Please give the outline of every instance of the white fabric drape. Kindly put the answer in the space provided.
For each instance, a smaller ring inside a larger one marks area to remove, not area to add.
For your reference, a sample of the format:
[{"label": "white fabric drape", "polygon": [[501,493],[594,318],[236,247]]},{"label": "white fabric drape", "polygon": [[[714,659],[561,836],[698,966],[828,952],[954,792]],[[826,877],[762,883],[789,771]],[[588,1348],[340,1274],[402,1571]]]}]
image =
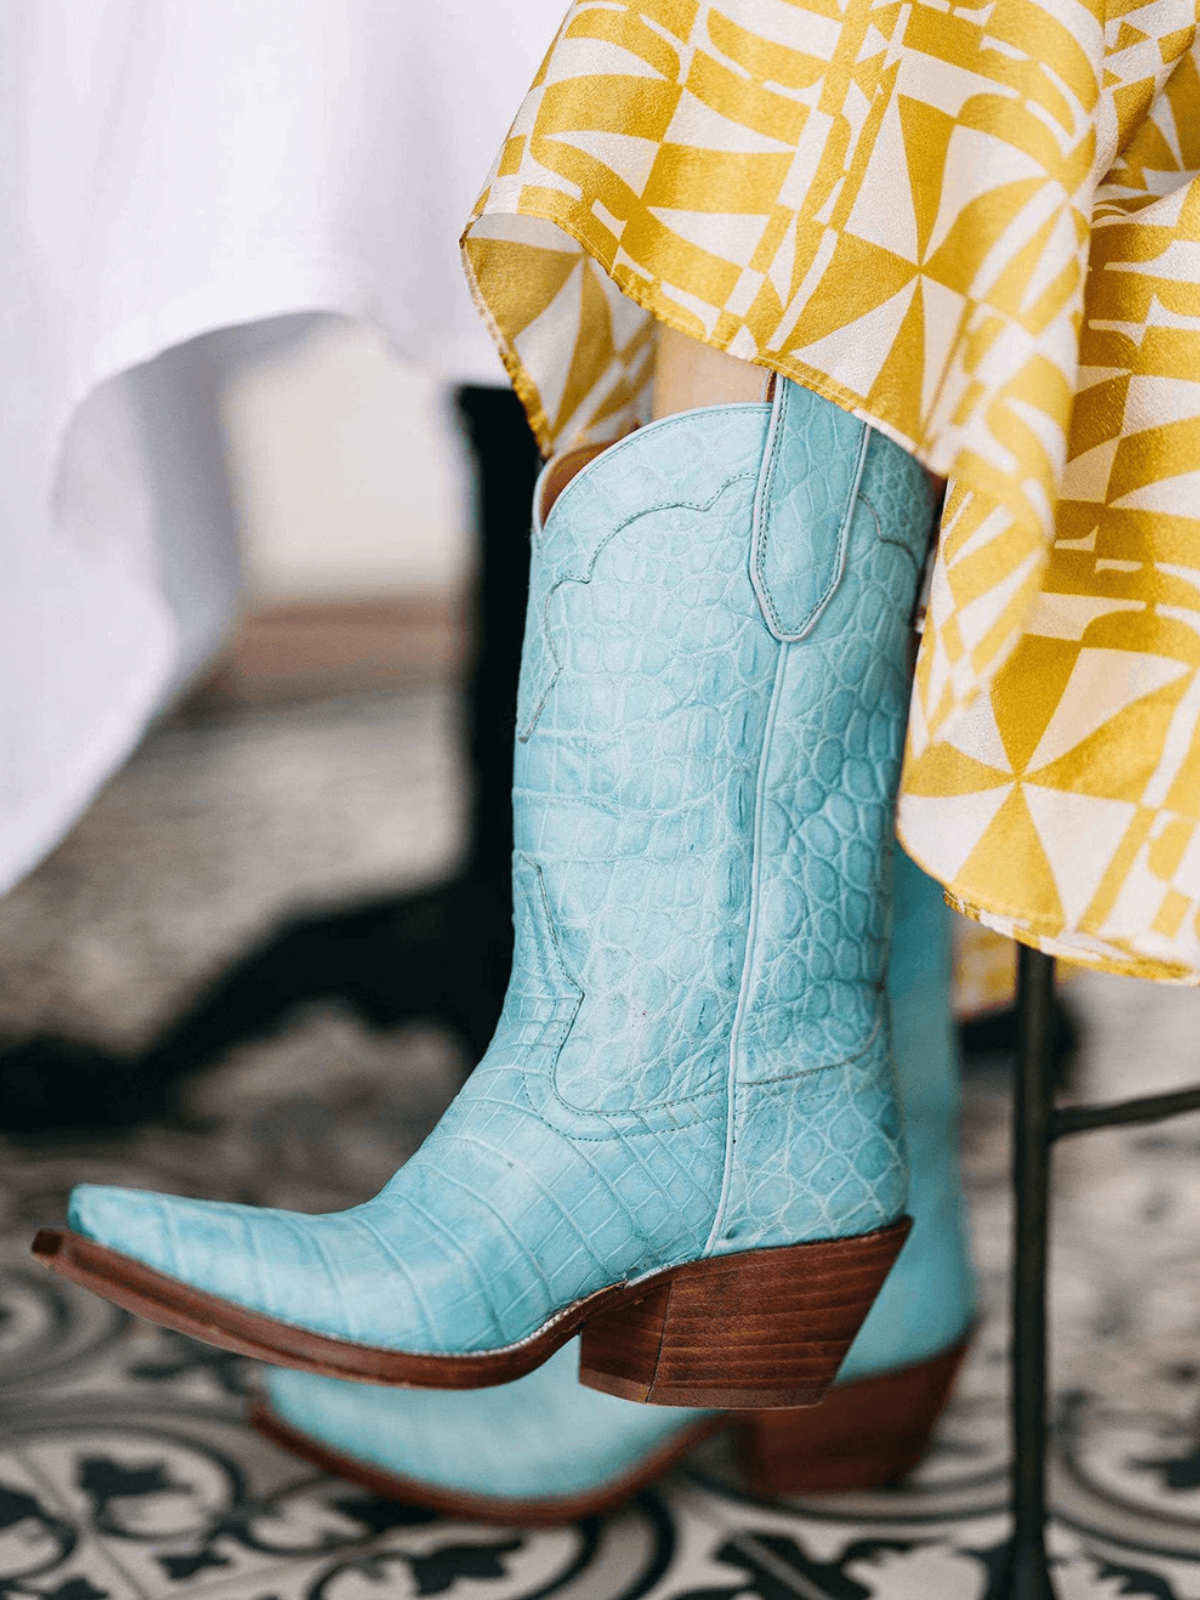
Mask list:
[{"label": "white fabric drape", "polygon": [[204,0],[14,0],[0,10],[0,824],[0,891],[46,852],[134,742],[165,693],[217,638],[236,589],[236,547],[213,410],[213,352],[188,342],[207,332],[301,311],[334,311],[376,322],[401,353],[453,381],[504,381],[461,278],[456,238],[521,95],[559,19],[562,0]]}]

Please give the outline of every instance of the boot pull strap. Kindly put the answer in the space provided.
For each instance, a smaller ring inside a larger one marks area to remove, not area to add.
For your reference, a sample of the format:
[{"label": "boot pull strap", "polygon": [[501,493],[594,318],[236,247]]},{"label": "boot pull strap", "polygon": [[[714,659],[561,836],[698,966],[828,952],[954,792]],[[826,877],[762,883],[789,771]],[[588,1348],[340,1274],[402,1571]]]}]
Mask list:
[{"label": "boot pull strap", "polygon": [[782,642],[796,642],[810,633],[838,587],[845,565],[847,540],[871,431],[866,424],[794,381],[780,378],[776,383],[769,428],[754,505],[751,576],[765,622],[773,635]]}]

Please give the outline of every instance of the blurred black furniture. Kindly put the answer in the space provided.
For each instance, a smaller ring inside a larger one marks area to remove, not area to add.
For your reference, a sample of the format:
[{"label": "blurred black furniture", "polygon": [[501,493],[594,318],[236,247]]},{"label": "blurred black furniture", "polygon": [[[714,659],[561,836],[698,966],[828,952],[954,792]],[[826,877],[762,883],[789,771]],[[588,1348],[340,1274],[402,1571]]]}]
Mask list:
[{"label": "blurred black furniture", "polygon": [[508,389],[466,386],[456,392],[457,408],[475,460],[478,548],[474,632],[475,652],[464,702],[465,733],[474,783],[467,858],[456,877],[415,894],[383,897],[335,914],[292,917],[235,963],[142,1053],[125,1056],[68,1038],[48,1034],[0,1045],[0,1128],[13,1133],[120,1128],[172,1113],[181,1083],[239,1043],[269,1035],[300,1005],[319,1000],[340,1000],[371,1025],[385,1029],[416,1018],[441,1024],[458,1036],[470,1061],[482,1055],[498,1018],[511,962],[511,769],[517,680],[528,586],[529,508],[540,459],[519,403]]}]

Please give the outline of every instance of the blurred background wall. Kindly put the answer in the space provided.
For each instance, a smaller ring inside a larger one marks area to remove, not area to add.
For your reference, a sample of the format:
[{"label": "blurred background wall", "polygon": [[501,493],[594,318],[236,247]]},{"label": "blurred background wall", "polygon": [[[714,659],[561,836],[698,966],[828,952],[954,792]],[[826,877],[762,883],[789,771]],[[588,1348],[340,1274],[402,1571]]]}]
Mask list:
[{"label": "blurred background wall", "polygon": [[318,313],[210,335],[216,404],[242,572],[241,599],[222,652],[194,678],[186,705],[193,710],[387,689],[452,674],[461,667],[466,644],[465,607],[477,560],[468,460],[450,384],[396,354],[378,328],[361,321]]},{"label": "blurred background wall", "polygon": [[363,322],[319,316],[294,345],[250,359],[227,383],[222,399],[233,488],[242,523],[247,604],[323,599],[362,600],[414,595],[443,595],[461,589],[470,555],[466,465],[446,385],[393,355],[381,334]]}]

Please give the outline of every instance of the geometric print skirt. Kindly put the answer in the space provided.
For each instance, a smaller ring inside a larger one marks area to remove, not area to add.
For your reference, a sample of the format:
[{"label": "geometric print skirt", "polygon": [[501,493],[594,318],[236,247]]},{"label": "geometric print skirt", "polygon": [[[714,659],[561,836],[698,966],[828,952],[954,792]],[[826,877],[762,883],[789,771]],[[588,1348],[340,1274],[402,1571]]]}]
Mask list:
[{"label": "geometric print skirt", "polygon": [[462,241],[469,281],[545,453],[617,437],[644,419],[661,323],[793,379],[871,423],[949,481],[915,677],[897,826],[906,850],[944,884],[955,907],[1018,941],[1118,972],[1200,984],[1200,3],[1186,0],[830,0],[575,0],[513,124]]}]

